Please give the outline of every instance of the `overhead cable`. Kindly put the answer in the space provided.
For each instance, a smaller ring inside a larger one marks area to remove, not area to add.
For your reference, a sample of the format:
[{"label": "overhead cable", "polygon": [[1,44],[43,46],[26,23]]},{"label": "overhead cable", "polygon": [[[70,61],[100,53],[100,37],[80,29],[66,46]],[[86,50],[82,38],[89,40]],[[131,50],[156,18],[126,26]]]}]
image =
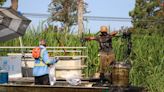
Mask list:
[{"label": "overhead cable", "polygon": [[[97,21],[110,21],[125,22],[131,22],[132,20],[132,18],[118,17],[108,17],[94,16],[84,16],[84,21],[88,20]],[[51,14],[47,14],[35,13],[22,13],[23,15],[29,17],[42,18],[46,18],[51,17]],[[164,19],[154,19],[150,20],[139,20],[137,21],[146,22],[159,22],[163,23],[164,21]]]}]

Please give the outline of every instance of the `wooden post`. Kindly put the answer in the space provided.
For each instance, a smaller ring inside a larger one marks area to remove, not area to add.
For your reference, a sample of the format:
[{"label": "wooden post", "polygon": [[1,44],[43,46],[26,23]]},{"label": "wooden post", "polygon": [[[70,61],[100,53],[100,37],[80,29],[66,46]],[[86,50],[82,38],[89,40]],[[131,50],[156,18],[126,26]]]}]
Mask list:
[{"label": "wooden post", "polygon": [[160,0],[157,0],[158,3],[161,8],[162,11],[160,12],[162,15],[163,17],[164,13],[164,1]]},{"label": "wooden post", "polygon": [[11,8],[17,11],[18,7],[18,0],[11,0]]},{"label": "wooden post", "polygon": [[83,36],[82,35],[84,31],[83,24],[83,13],[84,5],[84,1],[82,0],[77,0],[78,2],[77,1],[78,11],[78,32],[79,36]]}]

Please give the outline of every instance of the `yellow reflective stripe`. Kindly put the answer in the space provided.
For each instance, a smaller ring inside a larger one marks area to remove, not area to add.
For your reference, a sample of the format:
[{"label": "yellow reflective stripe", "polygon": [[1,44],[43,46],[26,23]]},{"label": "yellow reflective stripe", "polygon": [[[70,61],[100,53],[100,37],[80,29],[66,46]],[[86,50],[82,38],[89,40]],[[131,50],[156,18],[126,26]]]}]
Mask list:
[{"label": "yellow reflective stripe", "polygon": [[49,60],[44,63],[48,64],[50,63],[50,62]]}]

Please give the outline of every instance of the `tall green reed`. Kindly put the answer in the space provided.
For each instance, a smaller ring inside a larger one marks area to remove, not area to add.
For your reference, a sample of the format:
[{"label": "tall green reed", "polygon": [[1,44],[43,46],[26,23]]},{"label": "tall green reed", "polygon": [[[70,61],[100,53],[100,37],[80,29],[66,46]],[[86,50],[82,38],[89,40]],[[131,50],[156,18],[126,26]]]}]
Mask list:
[{"label": "tall green reed", "polygon": [[[136,34],[132,35],[132,44],[133,42],[132,48],[132,52],[129,59],[132,65],[132,67],[130,73],[130,81],[132,85],[142,86],[147,87],[150,92],[164,92],[164,68],[163,70],[164,64],[164,44],[163,46],[164,41],[164,37],[156,35],[150,35],[152,36],[146,35],[134,35]],[[64,31],[61,32],[56,29],[52,28],[46,29],[42,27],[38,27],[38,29],[32,28],[28,29],[25,35],[22,39],[23,39],[23,45],[26,46],[38,46],[38,43],[39,39],[43,38],[47,40],[48,46],[81,46],[81,44],[79,36],[74,34],[70,34]],[[98,48],[98,44],[95,40],[90,42],[86,42],[84,46],[88,47],[88,57],[85,62],[86,65],[89,65],[84,69],[84,73],[89,76],[93,76],[95,72],[99,72],[99,65]],[[113,38],[113,48],[116,56],[116,60],[119,61],[123,61],[124,57],[124,50],[126,50],[126,46],[125,44],[126,42],[120,38]],[[20,46],[19,39],[15,39],[6,42],[2,42],[1,41],[0,46]],[[8,50],[3,50],[0,54],[2,55],[6,55]],[[97,34],[84,34],[84,36],[94,36]],[[60,41],[59,43],[57,40],[58,38]]]}]

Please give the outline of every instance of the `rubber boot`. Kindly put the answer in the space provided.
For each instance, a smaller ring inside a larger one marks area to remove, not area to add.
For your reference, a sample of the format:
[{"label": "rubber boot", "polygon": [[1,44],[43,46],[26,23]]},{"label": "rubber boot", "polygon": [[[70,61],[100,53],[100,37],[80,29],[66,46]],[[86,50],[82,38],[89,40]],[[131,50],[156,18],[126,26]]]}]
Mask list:
[{"label": "rubber boot", "polygon": [[99,78],[99,79],[96,83],[95,85],[94,83],[94,86],[103,87],[105,83],[106,82],[104,73],[100,73]]},{"label": "rubber boot", "polygon": [[98,83],[100,86],[104,86],[102,85],[105,84],[105,77],[104,73],[100,73],[99,79],[100,78]]}]

